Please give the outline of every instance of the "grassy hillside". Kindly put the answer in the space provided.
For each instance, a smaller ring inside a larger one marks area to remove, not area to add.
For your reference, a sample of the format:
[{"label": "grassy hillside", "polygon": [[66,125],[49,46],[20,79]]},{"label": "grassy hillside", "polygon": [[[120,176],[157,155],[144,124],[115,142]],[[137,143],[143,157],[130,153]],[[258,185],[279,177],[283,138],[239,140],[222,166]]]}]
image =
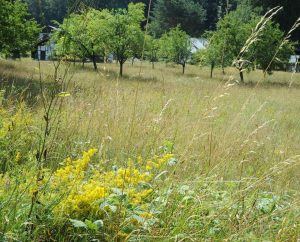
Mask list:
[{"label": "grassy hillside", "polygon": [[[3,95],[1,110],[0,148],[7,164],[0,182],[6,189],[0,188],[0,238],[9,241],[29,239],[36,241],[90,241],[95,238],[101,241],[261,241],[298,241],[300,232],[299,202],[300,172],[300,105],[299,98],[300,74],[277,72],[265,78],[259,70],[245,75],[246,83],[242,85],[238,83],[238,73],[233,69],[227,69],[225,76],[217,69],[213,79],[209,79],[209,69],[192,66],[187,67],[186,75],[181,75],[180,67],[157,64],[154,70],[149,63],[125,64],[125,78],[118,79],[118,66],[114,64],[101,64],[98,72],[94,72],[89,64],[82,68],[81,64],[42,62],[23,60],[21,61],[0,61],[0,83]],[[91,209],[84,211],[79,206],[67,213],[56,211],[68,208],[67,201],[75,186],[65,190],[55,183],[62,171],[65,172],[70,164],[79,164],[82,152],[96,147],[97,152],[85,160],[90,164],[83,182],[91,185],[96,179],[108,179],[109,170],[134,169],[140,171],[151,190],[138,204],[130,202],[132,189],[137,194],[144,191],[129,179],[121,186],[111,183],[102,185],[109,195],[103,195],[104,200],[114,194],[116,199],[104,213],[97,204],[95,213],[91,212],[95,202],[100,204],[99,199],[92,198],[84,204]],[[121,190],[121,196],[128,196],[129,202],[124,205],[124,199],[117,196],[116,187]],[[51,102],[51,95],[54,101],[50,108],[50,118],[47,122],[47,108]],[[93,222],[101,220],[102,225],[94,228],[88,222]],[[43,143],[46,147],[42,155],[37,153]],[[73,163],[62,163],[66,157],[72,157]],[[44,135],[45,125],[50,125],[49,134]],[[35,181],[43,173],[42,183]],[[148,173],[152,174],[151,179],[145,178]]]}]

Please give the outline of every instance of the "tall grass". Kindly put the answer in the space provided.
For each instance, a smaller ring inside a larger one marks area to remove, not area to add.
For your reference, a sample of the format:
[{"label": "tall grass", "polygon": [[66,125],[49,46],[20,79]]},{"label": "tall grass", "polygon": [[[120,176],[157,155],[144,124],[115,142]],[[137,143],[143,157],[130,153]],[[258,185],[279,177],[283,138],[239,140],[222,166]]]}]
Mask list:
[{"label": "tall grass", "polygon": [[[132,231],[124,240],[145,241],[191,241],[208,240],[251,241],[260,240],[297,241],[299,234],[299,178],[300,122],[298,118],[300,110],[298,86],[300,82],[300,74],[294,74],[292,87],[289,87],[291,73],[276,72],[265,80],[263,73],[258,71],[247,74],[248,85],[239,86],[234,70],[229,68],[224,76],[220,71],[213,80],[209,80],[209,70],[188,66],[186,76],[181,75],[179,68],[159,64],[153,71],[150,64],[143,63],[142,69],[139,64],[126,66],[126,76],[122,79],[117,78],[117,67],[113,64],[102,64],[96,74],[89,65],[84,68],[62,64],[58,70],[58,78],[70,80],[66,91],[72,95],[65,98],[61,108],[57,132],[49,150],[47,168],[55,171],[66,157],[79,158],[82,152],[92,147],[98,149],[97,160],[108,169],[114,166],[126,166],[129,158],[136,160],[140,156],[149,159],[160,152],[166,143],[174,145],[174,152],[178,161],[175,168],[167,169],[168,175],[163,175],[154,189],[152,204],[160,212],[154,216],[158,219],[149,229],[141,228]],[[39,127],[44,112],[42,102],[38,93],[40,79],[36,61],[23,60],[19,62],[1,61],[2,88],[7,88],[5,107],[21,99],[31,108],[33,129]],[[54,67],[51,62],[41,62],[42,81],[49,82]],[[5,220],[4,212],[2,226],[6,223],[6,235],[22,228],[22,219],[13,225]],[[92,238],[97,239],[97,235],[85,236],[88,232],[84,229],[75,229],[72,233],[79,234],[74,240],[87,241]],[[57,241],[68,241],[69,230],[60,229],[60,238],[55,238],[53,234],[58,230],[54,227],[48,231]],[[53,226],[53,221],[47,221],[44,217],[43,226]],[[27,203],[20,198],[15,208]],[[34,239],[40,238],[37,230]],[[259,87],[253,87],[262,79]],[[70,68],[66,74],[64,68]]]}]

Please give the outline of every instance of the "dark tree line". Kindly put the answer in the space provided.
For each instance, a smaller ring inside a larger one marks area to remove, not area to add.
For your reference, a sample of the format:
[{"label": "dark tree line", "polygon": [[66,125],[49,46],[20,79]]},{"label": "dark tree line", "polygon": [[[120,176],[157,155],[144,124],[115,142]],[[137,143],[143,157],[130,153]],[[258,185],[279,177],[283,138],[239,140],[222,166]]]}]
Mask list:
[{"label": "dark tree line", "polygon": [[92,7],[90,8],[101,9],[126,8],[130,2],[136,3],[141,2],[146,4],[147,6],[148,0],[121,0],[123,1],[115,0],[100,0],[102,1],[96,0],[23,0],[28,4],[29,10],[33,17],[42,25],[47,25],[51,24],[53,20],[60,22],[62,22],[67,15],[71,13],[75,13],[79,11],[83,8]]},{"label": "dark tree line", "polygon": [[[283,10],[276,16],[275,17],[275,21],[279,23],[281,27],[281,29],[285,31],[286,32],[290,30],[290,29],[300,16],[300,1],[298,0],[263,0],[265,1],[257,0],[248,0],[251,5],[254,6],[259,6],[263,12],[268,11],[268,10],[277,6],[282,6]],[[298,28],[293,34],[293,39],[296,40],[300,41],[300,29]]]},{"label": "dark tree line", "polygon": [[[276,17],[275,21],[279,23],[283,31],[287,32],[293,24],[300,16],[300,1],[290,0],[204,0],[152,0],[151,12],[151,30],[156,36],[160,36],[172,28],[180,24],[184,31],[193,36],[200,36],[204,31],[216,29],[216,23],[227,13],[232,10],[236,9],[237,5],[241,3],[249,5],[261,14],[276,6],[283,6],[283,11]],[[87,0],[23,0],[28,4],[29,10],[33,17],[42,25],[47,25],[52,23],[53,19],[61,23],[66,16],[70,13],[79,12],[82,8],[91,7],[97,9],[101,9],[126,8],[130,2],[136,3],[141,1],[148,9],[149,0]],[[300,39],[300,32],[298,29],[293,36],[295,40]]]}]

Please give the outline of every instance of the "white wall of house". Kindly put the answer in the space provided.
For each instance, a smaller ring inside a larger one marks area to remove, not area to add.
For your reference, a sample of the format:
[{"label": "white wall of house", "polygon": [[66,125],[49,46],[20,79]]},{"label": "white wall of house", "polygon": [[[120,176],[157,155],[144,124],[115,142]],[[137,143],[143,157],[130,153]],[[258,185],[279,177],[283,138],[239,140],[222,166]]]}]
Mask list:
[{"label": "white wall of house", "polygon": [[42,52],[46,53],[45,54],[45,60],[49,60],[50,58],[53,54],[54,49],[55,47],[54,43],[50,43],[50,44],[45,43],[45,45],[38,46],[38,59],[41,60],[42,58],[43,53]]},{"label": "white wall of house", "polygon": [[300,55],[292,55],[290,58],[289,63],[288,70],[294,72],[300,72]]}]

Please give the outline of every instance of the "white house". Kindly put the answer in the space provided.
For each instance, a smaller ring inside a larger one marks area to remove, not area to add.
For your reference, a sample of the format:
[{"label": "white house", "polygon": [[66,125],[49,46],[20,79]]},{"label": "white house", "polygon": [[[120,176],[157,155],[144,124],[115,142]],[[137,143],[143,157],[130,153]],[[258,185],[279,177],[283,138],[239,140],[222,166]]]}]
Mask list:
[{"label": "white house", "polygon": [[32,57],[33,59],[42,60],[48,60],[53,56],[53,52],[55,47],[54,43],[51,43],[50,40],[51,34],[49,33],[40,33],[34,50],[32,53]]},{"label": "white house", "polygon": [[294,72],[300,72],[300,55],[292,55],[290,58],[288,68],[289,71]]},{"label": "white house", "polygon": [[53,55],[53,54],[55,47],[55,43],[51,41],[50,42],[51,34],[51,33],[57,29],[56,27],[48,25],[48,26],[44,28],[44,30],[45,32],[40,33],[36,43],[35,46],[34,50],[32,52],[32,57],[33,59],[42,60],[49,60]]}]

